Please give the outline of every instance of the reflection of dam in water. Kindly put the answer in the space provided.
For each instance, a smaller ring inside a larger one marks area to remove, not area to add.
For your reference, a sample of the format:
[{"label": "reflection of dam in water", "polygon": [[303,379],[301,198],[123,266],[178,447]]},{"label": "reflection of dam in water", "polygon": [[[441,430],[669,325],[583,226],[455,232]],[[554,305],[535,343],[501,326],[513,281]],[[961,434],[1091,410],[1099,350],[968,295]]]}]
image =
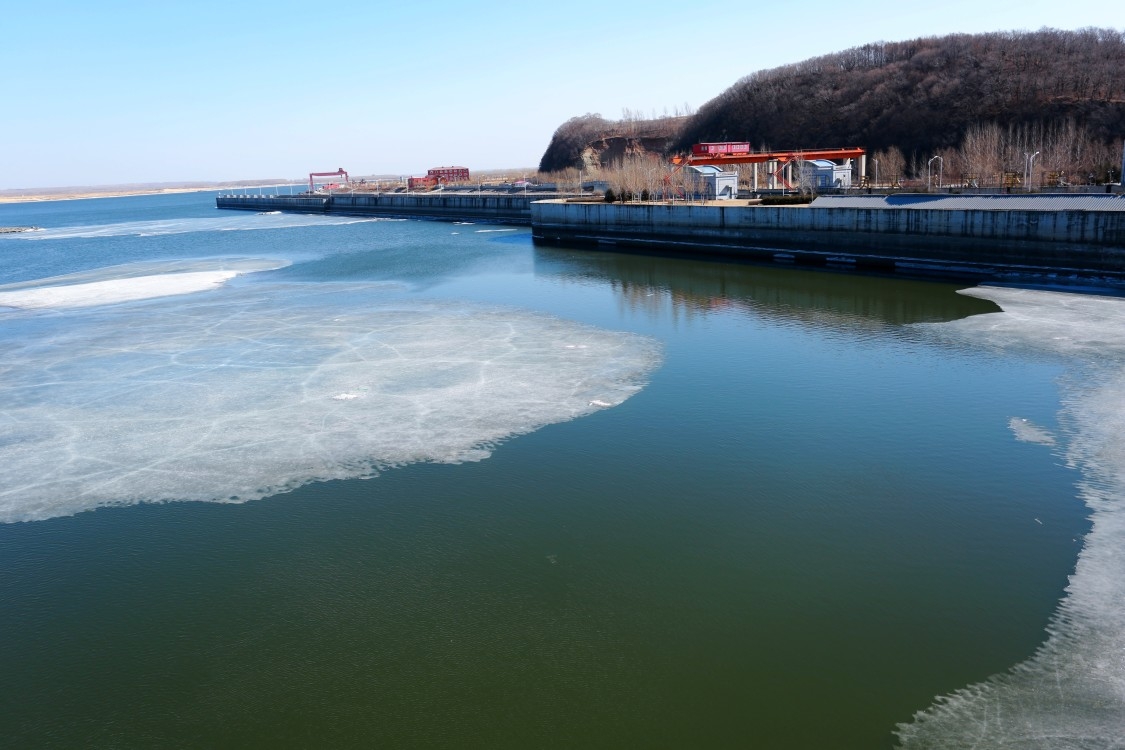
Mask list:
[{"label": "reflection of dam in water", "polygon": [[767,317],[808,321],[824,325],[849,326],[879,324],[893,325],[951,321],[972,315],[999,311],[998,307],[989,301],[949,293],[955,286],[945,283],[900,280],[890,285],[883,278],[797,269],[785,269],[729,262],[701,262],[679,258],[560,249],[538,246],[535,255],[535,273],[611,285],[631,308],[659,310],[670,300],[674,311],[691,314],[717,309],[743,308]]},{"label": "reflection of dam in water", "polygon": [[[1034,655],[1005,671],[942,696],[896,728],[903,748],[983,747],[1086,748],[1112,747],[1125,728],[1121,706],[1123,661],[1115,656],[1124,642],[1121,540],[1125,537],[1120,505],[1125,474],[1125,452],[1115,426],[1122,424],[1125,301],[1106,297],[983,286],[954,295],[954,285],[792,269],[781,269],[734,263],[702,263],[684,259],[537,247],[535,272],[583,283],[612,286],[625,306],[657,318],[698,315],[739,309],[758,317],[844,332],[912,324],[908,336],[957,350],[971,348],[1026,350],[1062,363],[1069,372],[1059,380],[1063,395],[1063,452],[1066,463],[1084,472],[1077,486],[1094,522],[1064,597],[1047,629],[1048,637]],[[1056,437],[1022,420],[1013,420],[1016,438],[1054,447]]]}]

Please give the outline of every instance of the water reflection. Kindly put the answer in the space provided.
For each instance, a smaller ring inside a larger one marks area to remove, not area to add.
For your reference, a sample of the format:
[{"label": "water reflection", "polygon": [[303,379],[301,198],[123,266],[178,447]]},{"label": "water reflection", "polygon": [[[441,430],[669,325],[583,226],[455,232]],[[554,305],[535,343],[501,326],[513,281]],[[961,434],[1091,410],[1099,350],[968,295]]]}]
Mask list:
[{"label": "water reflection", "polygon": [[950,321],[982,313],[998,312],[1000,308],[990,301],[966,297],[953,292],[964,285],[789,268],[777,268],[733,262],[599,252],[536,246],[534,263],[536,275],[555,277],[574,283],[609,284],[629,310],[655,317],[689,318],[715,311],[748,313],[779,320],[832,327],[900,326],[913,323]]}]

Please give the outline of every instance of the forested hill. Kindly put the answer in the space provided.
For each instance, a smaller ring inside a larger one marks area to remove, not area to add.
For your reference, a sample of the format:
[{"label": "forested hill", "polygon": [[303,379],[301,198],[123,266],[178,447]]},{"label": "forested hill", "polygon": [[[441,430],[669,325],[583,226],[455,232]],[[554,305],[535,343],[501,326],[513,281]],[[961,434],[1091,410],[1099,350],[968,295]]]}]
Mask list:
[{"label": "forested hill", "polygon": [[[746,76],[690,117],[608,122],[595,114],[574,118],[558,128],[540,164],[541,171],[593,167],[644,151],[668,154],[687,151],[694,142],[745,141],[760,149],[790,149],[859,146],[873,152],[890,149],[917,156],[961,147],[967,135],[986,127],[1025,134],[1024,140],[1011,138],[1012,143],[1039,146],[1027,133],[1066,130],[1078,134],[1073,143],[1118,148],[1125,133],[1125,31],[1105,29],[1065,31],[1046,29],[1034,32],[1009,32],[924,38],[911,41],[871,44]],[[1071,167],[1090,159],[1094,154],[1070,155]]]},{"label": "forested hill", "polygon": [[1105,142],[1125,136],[1125,32],[1105,29],[1066,31],[1045,29],[1038,31],[945,36],[902,42],[872,44],[749,75],[701,108],[672,143],[672,150],[686,150],[692,143],[711,141],[744,141],[774,149],[862,146],[870,150],[898,147],[904,152],[928,152],[959,145],[970,126],[993,123],[1004,126],[1056,125],[1070,120],[1084,127],[1090,138]]}]

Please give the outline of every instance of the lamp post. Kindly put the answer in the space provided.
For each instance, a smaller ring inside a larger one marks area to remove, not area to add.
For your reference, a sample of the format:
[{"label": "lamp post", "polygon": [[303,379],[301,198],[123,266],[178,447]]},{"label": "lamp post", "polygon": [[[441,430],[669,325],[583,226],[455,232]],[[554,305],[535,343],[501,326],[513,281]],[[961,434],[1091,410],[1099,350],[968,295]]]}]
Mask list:
[{"label": "lamp post", "polygon": [[942,189],[942,171],[945,167],[945,160],[938,156],[933,156],[926,164],[926,192],[929,192],[929,168],[930,164],[933,164],[935,159],[937,160],[937,188],[938,190]]},{"label": "lamp post", "polygon": [[934,155],[927,163],[927,191],[929,192],[931,184],[930,176],[931,172],[931,165],[934,160],[939,160],[939,189],[940,189],[942,180],[943,158],[939,155]]},{"label": "lamp post", "polygon": [[873,160],[875,171],[875,182],[874,186],[877,191],[879,184],[879,163],[877,158]]},{"label": "lamp post", "polygon": [[1031,192],[1032,172],[1032,166],[1034,158],[1041,152],[1037,151],[1030,154],[1025,151],[1026,163],[1026,191]]}]

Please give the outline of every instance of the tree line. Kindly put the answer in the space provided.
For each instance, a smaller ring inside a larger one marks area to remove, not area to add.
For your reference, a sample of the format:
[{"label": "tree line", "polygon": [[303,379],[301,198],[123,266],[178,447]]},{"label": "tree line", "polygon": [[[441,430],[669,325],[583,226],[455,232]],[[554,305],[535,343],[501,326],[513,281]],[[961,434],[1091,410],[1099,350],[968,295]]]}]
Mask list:
[{"label": "tree line", "polygon": [[957,147],[906,155],[897,147],[879,150],[868,156],[867,179],[881,187],[903,186],[909,182],[921,183],[925,179],[929,186],[998,187],[1037,189],[1120,181],[1122,146],[1120,141],[1108,143],[1091,135],[1089,128],[1070,119],[1059,123],[1001,124],[989,123],[970,126]]}]

